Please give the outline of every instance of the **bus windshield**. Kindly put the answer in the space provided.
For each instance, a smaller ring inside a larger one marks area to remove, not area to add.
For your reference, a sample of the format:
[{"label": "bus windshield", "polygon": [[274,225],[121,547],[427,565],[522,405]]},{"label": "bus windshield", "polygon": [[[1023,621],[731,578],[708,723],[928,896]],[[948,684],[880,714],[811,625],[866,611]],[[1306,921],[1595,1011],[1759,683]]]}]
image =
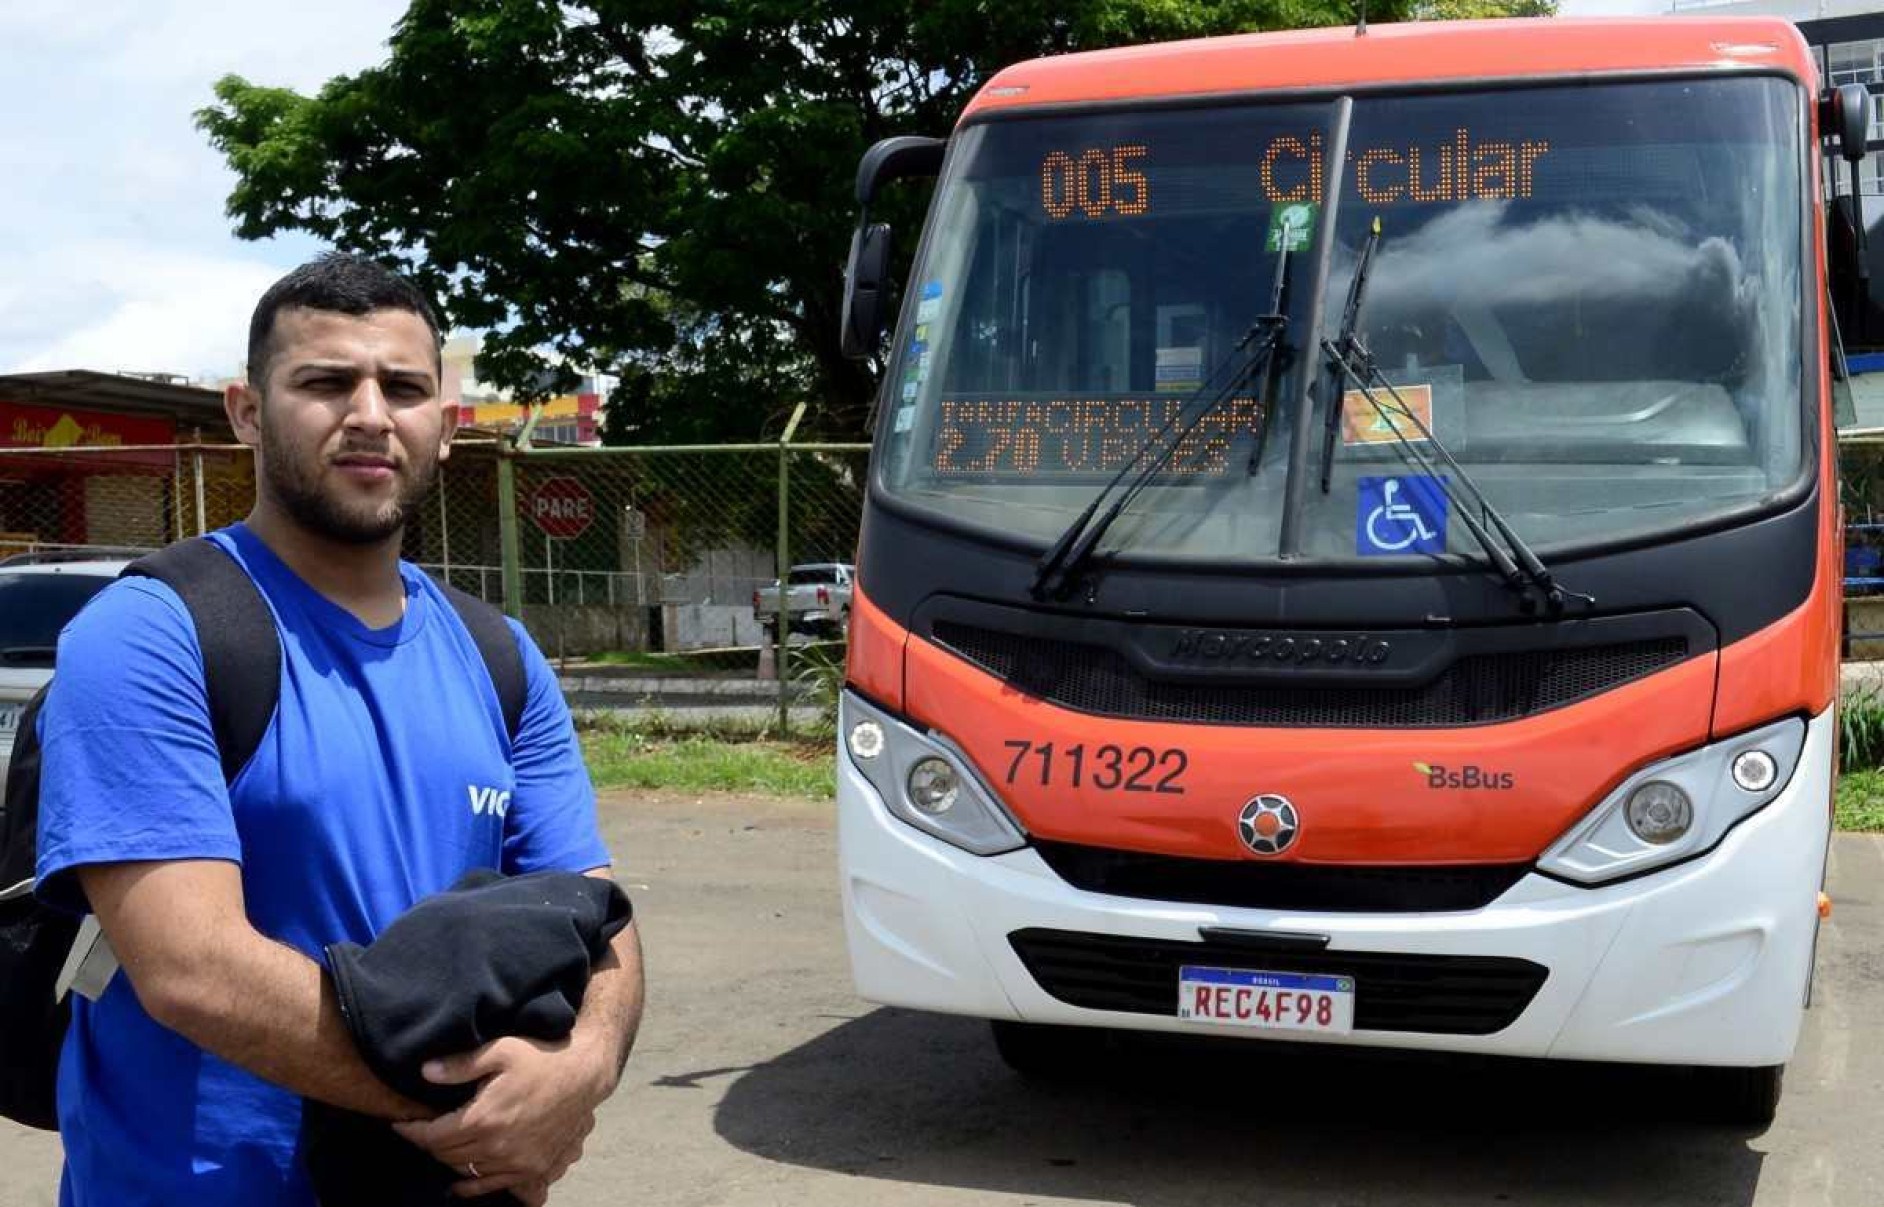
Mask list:
[{"label": "bus windshield", "polygon": [[[1805,471],[1802,323],[1803,176],[1797,84],[1752,76],[1354,98],[1338,198],[1320,185],[1336,139],[1334,101],[1124,110],[984,122],[959,134],[890,363],[878,464],[882,487],[896,500],[990,532],[1047,542],[1200,391],[1222,399],[1108,533],[1107,550],[1232,562],[1481,552],[1406,448],[1438,440],[1523,538],[1540,551],[1645,535],[1761,504]],[[1338,335],[1349,280],[1375,222],[1381,230],[1356,331],[1399,401],[1385,413],[1306,341]],[[1292,247],[1283,368],[1275,396],[1236,375],[1237,349],[1269,302],[1277,254]],[[1321,315],[1309,314],[1323,225],[1334,214]],[[1294,423],[1306,373],[1312,422]],[[1289,549],[1280,517],[1289,505],[1300,509]],[[1325,490],[1319,470],[1326,442],[1333,470]]]}]

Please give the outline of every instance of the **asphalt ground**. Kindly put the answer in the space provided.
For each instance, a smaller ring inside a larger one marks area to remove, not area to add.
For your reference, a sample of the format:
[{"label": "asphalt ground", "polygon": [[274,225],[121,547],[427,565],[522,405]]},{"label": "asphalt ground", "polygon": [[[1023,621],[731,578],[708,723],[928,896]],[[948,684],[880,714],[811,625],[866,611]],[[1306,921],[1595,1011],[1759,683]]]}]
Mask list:
[{"label": "asphalt ground", "polygon": [[[984,1023],[874,1007],[852,996],[842,947],[831,803],[752,797],[613,793],[604,801],[604,823],[647,941],[651,999],[641,1042],[580,1163],[551,1198],[560,1207],[824,1207],[971,1204],[1322,1207],[1472,1207],[1479,1204],[1871,1207],[1884,1196],[1884,839],[1840,835],[1830,867],[1836,910],[1821,939],[1815,1000],[1776,1123],[1761,1131],[1695,1122],[1695,1084],[1682,1071],[1284,1049],[1260,1043],[1124,1045],[1105,1076],[1081,1084],[1037,1085],[1013,1075],[994,1056]],[[56,1202],[58,1139],[0,1124],[0,1207],[38,1207]]]}]

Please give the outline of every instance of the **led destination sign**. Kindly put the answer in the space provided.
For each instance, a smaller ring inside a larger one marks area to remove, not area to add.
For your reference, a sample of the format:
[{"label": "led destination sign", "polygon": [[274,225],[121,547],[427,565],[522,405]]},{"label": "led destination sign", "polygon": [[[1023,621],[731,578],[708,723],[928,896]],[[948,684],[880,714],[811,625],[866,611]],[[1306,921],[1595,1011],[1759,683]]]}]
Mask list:
[{"label": "led destination sign", "polygon": [[[1457,128],[1450,138],[1438,143],[1384,146],[1348,151],[1346,158],[1355,192],[1369,205],[1453,203],[1484,200],[1520,200],[1533,198],[1538,162],[1552,150],[1548,140],[1479,139],[1469,129]],[[1143,142],[1107,147],[1049,151],[1040,161],[1040,203],[1049,220],[1148,216],[1156,213],[1153,189],[1146,170],[1153,165],[1155,148]],[[1263,199],[1270,203],[1323,202],[1326,148],[1320,131],[1301,136],[1283,135],[1270,139],[1256,160]]]},{"label": "led destination sign", "polygon": [[[941,399],[939,421],[932,447],[931,468],[938,476],[1054,477],[1114,474],[1159,433],[1181,425],[1172,421],[1184,407],[1184,398],[1100,397],[1045,399],[972,398]],[[1259,430],[1265,408],[1251,397],[1230,398],[1203,419],[1175,451],[1165,472],[1167,477],[1203,477],[1227,473],[1233,464],[1232,447],[1248,447]]]},{"label": "led destination sign", "polygon": [[[1545,141],[1479,141],[1467,130],[1460,127],[1449,141],[1434,146],[1376,147],[1346,154],[1357,193],[1371,205],[1386,205],[1398,202],[1435,203],[1532,198],[1537,161],[1551,150]],[[1271,202],[1322,201],[1325,152],[1321,133],[1316,132],[1303,139],[1285,136],[1272,140],[1259,163],[1264,196]]]},{"label": "led destination sign", "polygon": [[1148,153],[1147,145],[1130,143],[1105,150],[1093,148],[1074,154],[1056,150],[1045,155],[1040,168],[1042,206],[1053,219],[1066,219],[1076,212],[1093,219],[1111,213],[1127,216],[1147,214],[1150,208],[1149,182],[1137,165]]}]

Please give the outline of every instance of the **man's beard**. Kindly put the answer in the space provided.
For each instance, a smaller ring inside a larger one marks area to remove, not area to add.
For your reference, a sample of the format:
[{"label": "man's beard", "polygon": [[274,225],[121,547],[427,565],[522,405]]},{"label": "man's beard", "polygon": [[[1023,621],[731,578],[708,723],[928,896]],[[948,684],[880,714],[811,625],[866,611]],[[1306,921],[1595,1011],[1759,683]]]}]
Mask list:
[{"label": "man's beard", "polygon": [[374,545],[400,534],[409,515],[432,489],[438,474],[438,458],[430,451],[408,462],[402,473],[405,486],[391,502],[379,505],[349,507],[320,488],[321,463],[311,465],[282,439],[271,424],[265,421],[261,425],[262,470],[268,488],[291,520],[315,535],[343,544]]}]

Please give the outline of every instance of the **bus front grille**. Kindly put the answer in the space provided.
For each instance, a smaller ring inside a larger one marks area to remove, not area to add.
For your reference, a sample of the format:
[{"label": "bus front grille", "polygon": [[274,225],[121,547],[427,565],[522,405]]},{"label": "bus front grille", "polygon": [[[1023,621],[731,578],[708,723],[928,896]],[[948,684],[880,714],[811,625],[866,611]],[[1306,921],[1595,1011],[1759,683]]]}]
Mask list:
[{"label": "bus front grille", "polygon": [[1036,839],[1033,845],[1046,864],[1067,883],[1082,890],[1147,900],[1232,907],[1331,912],[1461,912],[1482,909],[1514,885],[1530,870],[1528,863],[1449,866],[1340,866],[1211,859],[1137,852]]},{"label": "bus front grille", "polygon": [[1493,723],[1521,718],[1603,692],[1677,663],[1688,655],[1687,640],[1678,636],[1570,648],[1466,655],[1423,685],[1309,687],[1280,684],[1223,684],[1155,681],[1140,674],[1122,654],[1103,646],[1002,632],[952,621],[937,621],[933,630],[937,642],[1023,692],[1079,712],[1127,719],[1253,726],[1356,728],[1449,727]]},{"label": "bus front grille", "polygon": [[1355,979],[1355,1030],[1464,1035],[1490,1035],[1514,1023],[1544,984],[1549,970],[1532,962],[1515,958],[1342,951],[1286,952],[1254,951],[1234,944],[1147,939],[1046,929],[1025,929],[1009,934],[1009,943],[1042,990],[1064,1003],[1088,1009],[1175,1017],[1180,967],[1195,966],[1345,976]]}]

